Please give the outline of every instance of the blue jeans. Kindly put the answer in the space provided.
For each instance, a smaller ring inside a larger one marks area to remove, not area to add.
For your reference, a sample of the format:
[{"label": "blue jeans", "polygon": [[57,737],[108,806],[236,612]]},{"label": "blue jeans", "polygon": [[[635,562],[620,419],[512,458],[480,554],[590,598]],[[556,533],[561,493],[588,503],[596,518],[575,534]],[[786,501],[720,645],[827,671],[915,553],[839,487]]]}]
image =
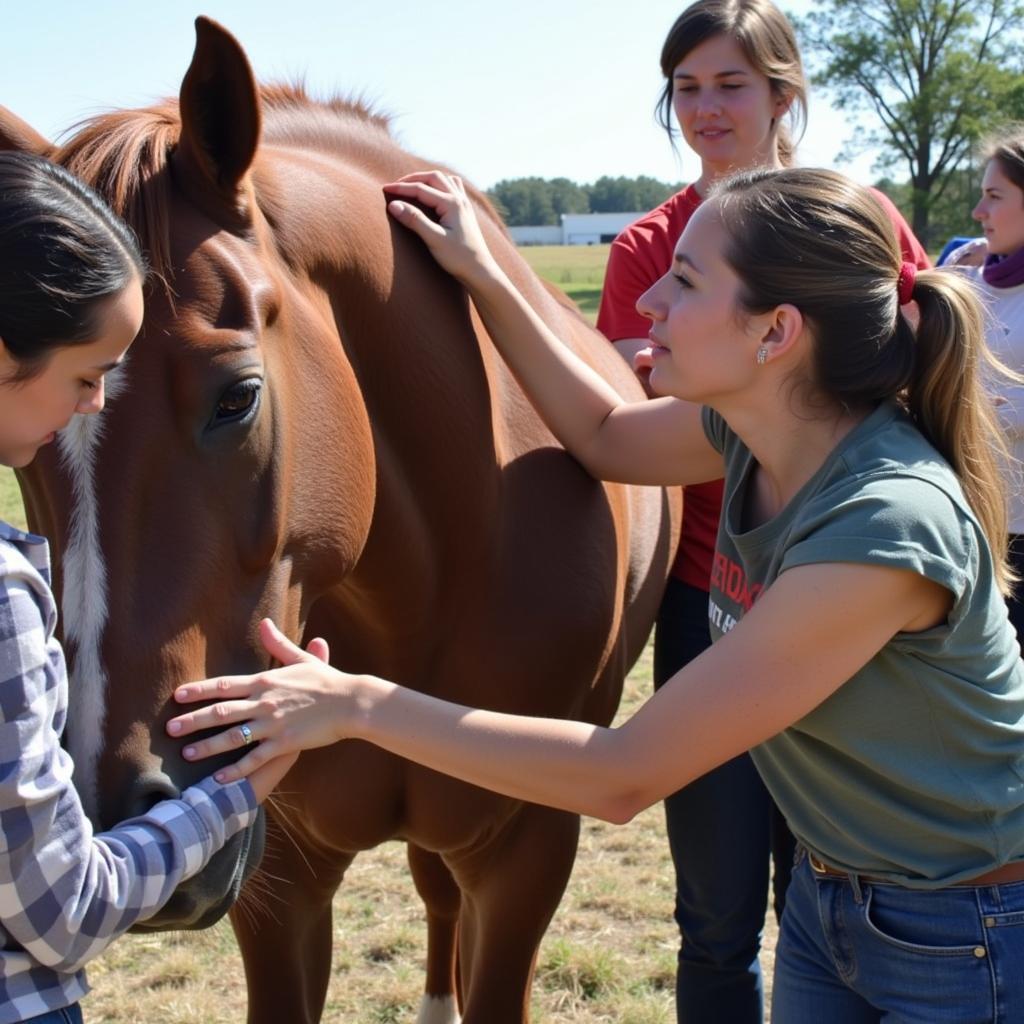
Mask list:
[{"label": "blue jeans", "polygon": [[[675,917],[682,936],[676,982],[676,1011],[678,1024],[760,1024],[763,1017],[763,983],[758,957],[768,896],[770,858],[775,857],[774,905],[777,916],[781,916],[795,844],[749,756],[744,754],[694,781],[665,800],[667,832],[676,875]],[[671,578],[666,589],[656,627],[654,675],[656,688],[710,645],[707,592]]]},{"label": "blue jeans", "polygon": [[911,890],[895,885],[817,875],[802,854],[794,871],[777,947],[772,1009],[773,1024],[967,1024],[1007,1024],[1024,1021],[1024,882],[987,886],[954,886],[936,891]]},{"label": "blue jeans", "polygon": [[23,1024],[83,1024],[83,1018],[80,1005],[76,1003],[70,1006],[27,1019]]}]

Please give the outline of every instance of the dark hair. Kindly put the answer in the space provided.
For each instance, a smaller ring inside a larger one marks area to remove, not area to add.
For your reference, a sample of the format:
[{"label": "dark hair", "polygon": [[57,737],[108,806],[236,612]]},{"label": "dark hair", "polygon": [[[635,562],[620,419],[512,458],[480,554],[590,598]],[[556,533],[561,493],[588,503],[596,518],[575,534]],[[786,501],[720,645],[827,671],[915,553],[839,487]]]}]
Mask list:
[{"label": "dark hair", "polygon": [[996,161],[1004,175],[1017,187],[1024,191],[1024,125],[1013,124],[985,139],[982,145],[983,162]]},{"label": "dark hair", "polygon": [[96,333],[97,306],[136,279],[143,280],[147,271],[134,235],[94,191],[63,168],[38,156],[19,152],[0,152],[0,339],[20,367],[14,379],[25,380],[37,373],[56,348],[88,342]]},{"label": "dark hair", "polygon": [[912,294],[920,313],[916,331],[899,310],[898,281],[903,260],[892,222],[872,193],[834,171],[789,168],[746,172],[722,181],[712,194],[727,236],[724,257],[740,279],[739,305],[750,314],[766,313],[783,303],[798,307],[814,335],[813,356],[808,380],[793,383],[807,390],[810,402],[823,400],[831,407],[864,410],[890,399],[900,403],[953,469],[994,553],[997,582],[1005,592],[1014,576],[1006,565],[1007,515],[1000,459],[1008,457],[992,404],[983,386],[983,363],[1003,370],[986,346],[983,311],[969,279],[939,270],[918,270]]},{"label": "dark hair", "polygon": [[792,101],[788,113],[793,132],[785,125],[780,126],[778,136],[779,157],[785,167],[792,164],[795,150],[794,136],[798,139],[802,135],[807,113],[807,86],[798,46],[792,26],[783,13],[769,0],[698,0],[683,11],[669,31],[662,48],[661,69],[666,82],[658,102],[658,119],[674,145],[676,133],[672,124],[675,68],[692,50],[713,37],[724,35],[735,40],[752,66],[767,78],[774,96]]}]

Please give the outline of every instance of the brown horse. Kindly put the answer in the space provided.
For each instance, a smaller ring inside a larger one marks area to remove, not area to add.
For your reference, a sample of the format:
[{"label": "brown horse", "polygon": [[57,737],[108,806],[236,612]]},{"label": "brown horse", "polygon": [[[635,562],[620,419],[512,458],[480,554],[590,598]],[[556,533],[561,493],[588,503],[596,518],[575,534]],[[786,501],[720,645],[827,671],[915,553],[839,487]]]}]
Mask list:
[{"label": "brown horse", "polygon": [[[164,732],[173,687],[184,680],[263,667],[254,625],[269,614],[294,638],[322,634],[339,666],[386,676],[469,705],[608,723],[625,673],[647,637],[668,565],[677,510],[660,490],[599,485],[555,443],[496,354],[464,293],[386,213],[381,185],[423,164],[394,143],[384,121],[356,104],[313,102],[296,88],[257,88],[242,48],[217,24],[199,19],[195,54],[176,103],[96,117],[59,149],[0,107],[0,147],[35,150],[63,164],[96,186],[139,233],[153,269],[143,330],[101,416],[75,421],[21,479],[31,525],[54,541],[72,675],[71,747],[83,800],[98,826],[115,822],[192,782],[211,767],[188,765]],[[260,824],[231,843],[146,928],[206,927],[234,905],[244,880],[261,866],[231,915],[246,964],[251,1022],[315,1021],[322,1011],[330,966],[332,897],[356,852],[402,838],[428,917],[428,966],[422,1020],[479,1022],[525,1021],[535,951],[569,877],[579,830],[576,816],[507,799],[433,773],[358,741],[303,754]],[[480,196],[488,240],[508,272],[560,337],[629,396],[641,396],[631,373],[607,344],[529,271]]]}]

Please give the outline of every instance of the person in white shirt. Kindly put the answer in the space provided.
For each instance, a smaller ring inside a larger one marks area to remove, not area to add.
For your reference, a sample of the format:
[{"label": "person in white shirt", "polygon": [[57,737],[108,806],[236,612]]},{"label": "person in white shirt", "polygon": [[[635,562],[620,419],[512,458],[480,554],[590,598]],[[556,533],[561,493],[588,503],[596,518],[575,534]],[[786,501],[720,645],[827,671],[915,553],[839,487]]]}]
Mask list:
[{"label": "person in white shirt", "polygon": [[[985,166],[980,199],[972,214],[982,227],[985,238],[968,243],[951,254],[945,265],[969,276],[976,285],[987,310],[987,344],[994,354],[1009,370],[1024,374],[1024,128],[992,139],[984,150]],[[1006,467],[1008,503],[1009,557],[1018,578],[1024,576],[1024,433],[1024,384],[1002,375],[993,376],[988,389],[995,399],[1013,459]],[[1020,587],[1007,600],[1010,618],[1024,647],[1024,591]]]}]

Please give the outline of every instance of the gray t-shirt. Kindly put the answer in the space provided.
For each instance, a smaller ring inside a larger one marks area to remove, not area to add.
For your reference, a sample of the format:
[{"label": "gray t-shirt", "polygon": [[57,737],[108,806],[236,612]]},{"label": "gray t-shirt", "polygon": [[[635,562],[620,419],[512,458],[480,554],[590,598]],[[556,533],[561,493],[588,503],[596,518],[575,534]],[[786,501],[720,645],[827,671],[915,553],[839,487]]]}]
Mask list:
[{"label": "gray t-shirt", "polygon": [[820,858],[841,869],[887,878],[911,887],[934,888],[975,876],[1007,861],[1024,859],[1024,662],[994,578],[990,549],[950,467],[897,406],[882,405],[846,436],[784,510],[770,520],[744,533],[741,516],[754,459],[718,413],[704,409],[705,434],[725,458],[725,495],[710,588],[709,617],[714,640],[726,633],[779,574],[795,566],[825,562],[887,565],[919,573],[947,588],[955,598],[947,622],[920,633],[899,633],[860,670],[813,711],[752,751],[756,765],[797,838]]}]

